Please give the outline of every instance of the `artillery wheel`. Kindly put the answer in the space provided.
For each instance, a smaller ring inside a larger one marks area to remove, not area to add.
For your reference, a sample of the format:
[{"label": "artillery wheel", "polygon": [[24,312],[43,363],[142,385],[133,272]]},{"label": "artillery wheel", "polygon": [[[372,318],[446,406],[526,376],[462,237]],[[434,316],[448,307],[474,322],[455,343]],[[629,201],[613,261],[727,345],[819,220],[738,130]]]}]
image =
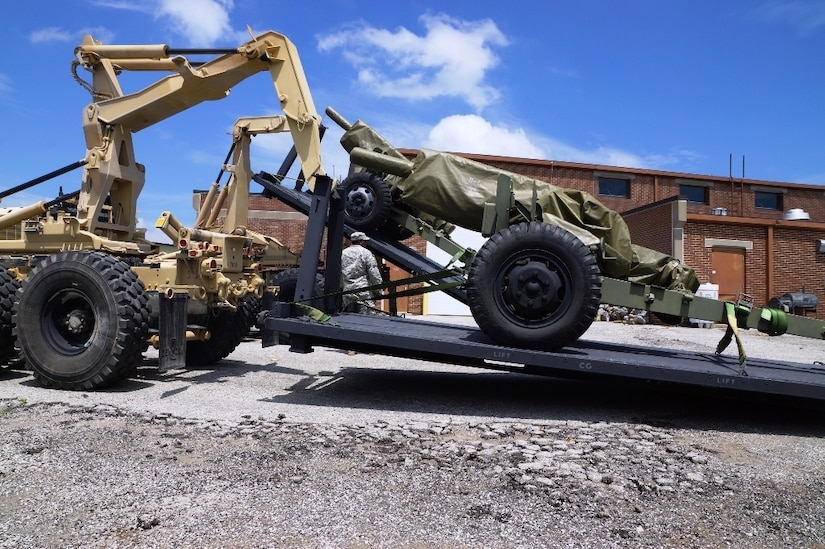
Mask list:
[{"label": "artillery wheel", "polygon": [[202,324],[210,331],[210,338],[202,341],[188,341],[186,347],[186,366],[200,366],[215,363],[227,357],[241,343],[248,333],[252,324],[253,306],[249,300],[239,299],[236,310],[219,309],[207,315],[202,320]]},{"label": "artillery wheel", "polygon": [[468,303],[474,318],[484,333],[497,342],[505,345],[532,348],[557,349],[576,341],[588,328],[593,321],[601,298],[601,281],[600,270],[591,252],[576,236],[560,227],[531,221],[507,227],[495,234],[484,244],[471,265],[467,286]]},{"label": "artillery wheel", "polygon": [[375,174],[367,172],[362,172],[353,175],[342,181],[340,191],[344,204],[345,223],[351,227],[361,231],[369,231],[383,226],[391,212],[392,204],[391,192],[388,183]]},{"label": "artillery wheel", "polygon": [[15,341],[13,334],[12,323],[13,305],[16,299],[16,295],[20,285],[16,278],[4,266],[0,266],[0,365],[6,365],[10,359],[14,357],[15,351],[14,347]]},{"label": "artillery wheel", "polygon": [[136,367],[146,346],[149,312],[148,297],[141,282],[127,264],[107,254],[94,251],[68,251],[52,255],[33,268],[18,292],[18,299],[14,307],[14,332],[21,354],[37,379],[46,386],[74,390],[87,390],[99,388],[117,382]]}]

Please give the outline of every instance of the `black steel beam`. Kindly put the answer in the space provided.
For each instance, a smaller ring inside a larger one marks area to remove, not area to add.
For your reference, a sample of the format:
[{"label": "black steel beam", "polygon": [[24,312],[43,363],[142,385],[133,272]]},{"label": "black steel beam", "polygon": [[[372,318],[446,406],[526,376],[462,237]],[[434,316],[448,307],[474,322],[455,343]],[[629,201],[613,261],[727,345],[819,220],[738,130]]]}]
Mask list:
[{"label": "black steel beam", "polygon": [[[377,255],[398,266],[413,275],[432,274],[443,270],[443,266],[396,240],[387,238],[380,234],[373,232],[369,233],[371,239],[364,244]],[[291,189],[279,184],[278,176],[263,172],[253,175],[252,179],[263,186],[266,194],[276,198],[295,210],[308,215],[312,209],[312,194]],[[466,291],[460,286],[442,290],[447,294],[466,305],[467,301]],[[452,276],[433,283],[464,282],[463,277]],[[356,230],[344,224],[344,234],[348,235]]]}]

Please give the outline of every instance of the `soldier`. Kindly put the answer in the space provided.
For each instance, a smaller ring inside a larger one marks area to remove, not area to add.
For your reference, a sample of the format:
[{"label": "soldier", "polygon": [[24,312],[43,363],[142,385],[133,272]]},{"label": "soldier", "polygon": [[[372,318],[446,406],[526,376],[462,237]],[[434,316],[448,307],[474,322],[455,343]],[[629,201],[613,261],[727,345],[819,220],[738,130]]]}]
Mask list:
[{"label": "soldier", "polygon": [[[346,291],[351,289],[379,284],[383,282],[375,257],[363,244],[370,239],[365,233],[358,231],[352,233],[349,238],[352,244],[343,250],[342,255],[343,290]],[[375,313],[375,296],[381,296],[381,291],[362,291],[343,296],[343,306],[345,311],[359,312],[371,314]]]}]

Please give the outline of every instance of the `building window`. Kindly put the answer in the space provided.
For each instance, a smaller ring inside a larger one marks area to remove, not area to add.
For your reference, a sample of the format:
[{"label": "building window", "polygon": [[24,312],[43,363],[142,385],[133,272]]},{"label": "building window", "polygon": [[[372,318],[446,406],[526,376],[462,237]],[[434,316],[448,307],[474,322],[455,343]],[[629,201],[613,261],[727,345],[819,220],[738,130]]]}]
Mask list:
[{"label": "building window", "polygon": [[628,179],[609,177],[598,177],[598,189],[599,195],[604,196],[628,198],[630,197],[629,188],[630,181]]},{"label": "building window", "polygon": [[708,187],[702,186],[684,184],[680,184],[679,189],[679,197],[686,200],[690,203],[703,204],[709,204],[709,198]]},{"label": "building window", "polygon": [[782,194],[778,193],[762,191],[754,191],[755,203],[755,207],[758,209],[763,209],[779,211],[783,210],[782,201]]}]

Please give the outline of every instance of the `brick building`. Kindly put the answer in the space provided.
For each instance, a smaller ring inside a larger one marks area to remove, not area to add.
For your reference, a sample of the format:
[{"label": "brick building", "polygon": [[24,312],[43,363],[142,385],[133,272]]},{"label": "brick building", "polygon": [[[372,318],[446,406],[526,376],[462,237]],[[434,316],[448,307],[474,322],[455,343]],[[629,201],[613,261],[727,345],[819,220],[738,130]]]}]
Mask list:
[{"label": "brick building", "polygon": [[[825,189],[819,186],[698,175],[651,170],[622,168],[577,163],[475,155],[463,155],[474,160],[563,187],[587,191],[607,206],[621,213],[630,229],[633,242],[677,257],[695,269],[701,281],[719,284],[720,299],[735,299],[737,292],[751,295],[756,306],[765,306],[772,298],[788,293],[804,291],[815,294],[820,303],[825,303]],[[825,318],[825,308],[798,312]]]},{"label": "brick building", "polygon": [[[720,299],[735,299],[738,291],[751,295],[756,306],[766,306],[771,298],[788,293],[804,291],[815,294],[820,303],[825,304],[825,188],[819,186],[708,176],[652,170],[613,167],[578,163],[470,154],[461,154],[467,158],[563,187],[587,191],[607,206],[621,213],[630,228],[633,242],[677,257],[695,269],[701,281],[719,284]],[[277,201],[253,194],[250,201],[250,229],[274,236],[298,254],[302,249],[306,218]],[[422,313],[422,297],[416,297],[398,306],[400,311]],[[407,243],[423,253],[427,243],[414,236]],[[825,306],[803,313],[825,319]],[[403,273],[392,267],[392,279],[403,278]],[[414,155],[415,150],[402,150],[405,154]]]}]

